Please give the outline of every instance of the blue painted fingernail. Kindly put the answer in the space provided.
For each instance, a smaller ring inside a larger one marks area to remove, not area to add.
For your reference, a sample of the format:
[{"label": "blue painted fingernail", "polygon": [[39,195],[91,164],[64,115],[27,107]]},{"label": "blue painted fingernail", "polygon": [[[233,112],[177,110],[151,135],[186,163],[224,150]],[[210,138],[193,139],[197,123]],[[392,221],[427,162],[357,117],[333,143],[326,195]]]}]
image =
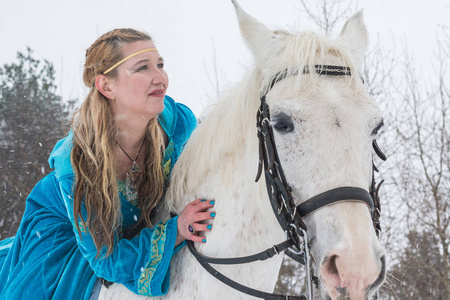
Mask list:
[{"label": "blue painted fingernail", "polygon": [[210,214],[211,217],[215,217],[216,216],[216,212],[215,214],[214,212]]},{"label": "blue painted fingernail", "polygon": [[201,202],[205,202],[207,200],[205,199],[201,199]]},{"label": "blue painted fingernail", "polygon": [[212,225],[207,225],[207,229],[211,230],[212,229]]},{"label": "blue painted fingernail", "polygon": [[202,242],[206,243],[206,239],[203,239]]},{"label": "blue painted fingernail", "polygon": [[211,203],[209,204],[214,205],[215,203],[215,201],[213,200],[209,202]]}]

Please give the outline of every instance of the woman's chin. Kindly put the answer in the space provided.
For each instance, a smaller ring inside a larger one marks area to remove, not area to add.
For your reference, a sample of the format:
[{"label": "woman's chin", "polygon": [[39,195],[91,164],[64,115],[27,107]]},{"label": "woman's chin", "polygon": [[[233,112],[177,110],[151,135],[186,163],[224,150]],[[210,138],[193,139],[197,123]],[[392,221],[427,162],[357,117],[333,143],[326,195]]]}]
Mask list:
[{"label": "woman's chin", "polygon": [[152,109],[142,113],[142,118],[147,122],[156,117],[162,113],[164,109],[164,104],[163,104],[159,106],[152,106]]},{"label": "woman's chin", "polygon": [[155,115],[159,115],[163,111],[165,107],[164,102],[164,98],[163,98],[158,102],[153,104],[151,108],[151,112],[155,114]]}]

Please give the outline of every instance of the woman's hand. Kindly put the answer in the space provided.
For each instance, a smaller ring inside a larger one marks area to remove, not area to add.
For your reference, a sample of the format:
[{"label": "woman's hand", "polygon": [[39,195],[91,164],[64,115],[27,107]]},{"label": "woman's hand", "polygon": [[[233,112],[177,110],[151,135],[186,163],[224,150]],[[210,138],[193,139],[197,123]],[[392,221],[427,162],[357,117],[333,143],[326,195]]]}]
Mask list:
[{"label": "woman's hand", "polygon": [[206,241],[205,237],[196,234],[200,232],[210,231],[212,228],[212,224],[206,224],[202,221],[210,220],[214,219],[216,213],[211,211],[207,212],[204,210],[214,207],[215,200],[197,199],[187,205],[181,213],[178,218],[177,227],[178,231],[175,246],[177,246],[185,240],[191,240],[195,242],[203,243],[207,242]]}]

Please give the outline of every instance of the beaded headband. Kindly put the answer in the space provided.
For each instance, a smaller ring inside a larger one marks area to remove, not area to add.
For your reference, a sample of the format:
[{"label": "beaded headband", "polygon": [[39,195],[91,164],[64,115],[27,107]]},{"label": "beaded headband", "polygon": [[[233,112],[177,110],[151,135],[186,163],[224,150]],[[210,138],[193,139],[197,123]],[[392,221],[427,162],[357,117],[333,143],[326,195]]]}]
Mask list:
[{"label": "beaded headband", "polygon": [[102,73],[105,75],[107,74],[115,68],[121,64],[129,59],[134,57],[142,53],[152,51],[157,51],[157,49],[155,48],[149,48],[142,50],[132,54],[126,57],[121,60],[105,71]]}]

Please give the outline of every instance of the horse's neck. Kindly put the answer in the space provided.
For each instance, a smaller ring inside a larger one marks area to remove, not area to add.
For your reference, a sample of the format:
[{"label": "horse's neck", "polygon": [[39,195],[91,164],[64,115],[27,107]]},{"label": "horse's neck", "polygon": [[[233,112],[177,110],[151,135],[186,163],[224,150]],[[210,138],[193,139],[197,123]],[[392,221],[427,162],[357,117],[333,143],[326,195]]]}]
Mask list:
[{"label": "horse's neck", "polygon": [[[265,250],[273,245],[282,241],[284,237],[271,208],[263,182],[255,183],[254,179],[257,167],[255,153],[249,157],[245,155],[239,159],[226,158],[222,168],[210,173],[199,186],[190,188],[185,196],[190,197],[204,197],[217,200],[214,209],[217,213],[213,223],[213,230],[206,234],[207,243],[195,245],[200,253],[214,257],[237,257],[249,255]],[[237,292],[226,286],[206,272],[187,249],[183,249],[179,255],[175,256],[172,265],[172,281],[168,299],[176,299],[190,295],[197,295],[196,299],[247,299],[245,295]],[[223,272],[234,280],[251,287],[271,292],[275,285],[282,258],[279,256],[267,261],[241,265],[225,266],[215,266],[219,271]],[[193,293],[192,285],[209,288],[200,288]],[[195,278],[198,283],[192,281],[191,278]]]},{"label": "horse's neck", "polygon": [[[241,133],[245,142],[237,149],[227,152],[220,160],[210,164],[203,173],[200,180],[191,181],[189,185],[185,185],[182,194],[175,196],[185,200],[177,202],[177,211],[181,211],[186,204],[197,198],[202,198],[215,200],[215,206],[216,216],[213,222],[213,230],[207,234],[207,244],[200,247],[206,255],[220,255],[229,256],[234,254],[247,255],[251,253],[245,253],[247,247],[252,252],[260,246],[266,246],[268,242],[279,242],[282,237],[279,236],[281,229],[277,222],[268,199],[264,176],[256,184],[255,179],[258,166],[258,141],[255,127],[252,131],[247,129],[248,134]],[[201,164],[207,164],[208,160],[203,157],[190,158],[198,161],[182,166],[184,175],[194,174]],[[186,181],[175,179],[174,183],[183,185]],[[234,243],[238,243],[238,247],[233,247]],[[216,244],[222,247],[212,247]],[[202,138],[208,140],[207,136]],[[213,149],[211,151],[221,151]],[[174,173],[174,178],[178,174]],[[192,143],[196,143],[195,139]]]},{"label": "horse's neck", "polygon": [[[242,95],[236,91],[258,90],[258,73],[251,73],[248,80],[235,89],[235,95],[231,95],[219,104],[206,120],[200,125],[187,145],[175,167],[168,193],[169,201],[173,201],[176,211],[180,212],[188,203],[197,198],[216,200],[214,210],[216,214],[211,232],[206,232],[207,243],[195,245],[198,251],[205,255],[213,257],[237,257],[251,255],[265,250],[283,241],[284,235],[276,220],[269,202],[264,182],[255,183],[254,179],[257,173],[258,151],[258,143],[254,118],[258,105],[257,93],[249,93]],[[225,285],[208,273],[185,247],[173,259],[171,266],[171,284],[167,299],[243,299],[250,298]],[[254,288],[270,292],[274,287],[283,256],[276,256],[275,258],[262,262],[231,266],[215,265],[218,270],[236,281]]]}]

